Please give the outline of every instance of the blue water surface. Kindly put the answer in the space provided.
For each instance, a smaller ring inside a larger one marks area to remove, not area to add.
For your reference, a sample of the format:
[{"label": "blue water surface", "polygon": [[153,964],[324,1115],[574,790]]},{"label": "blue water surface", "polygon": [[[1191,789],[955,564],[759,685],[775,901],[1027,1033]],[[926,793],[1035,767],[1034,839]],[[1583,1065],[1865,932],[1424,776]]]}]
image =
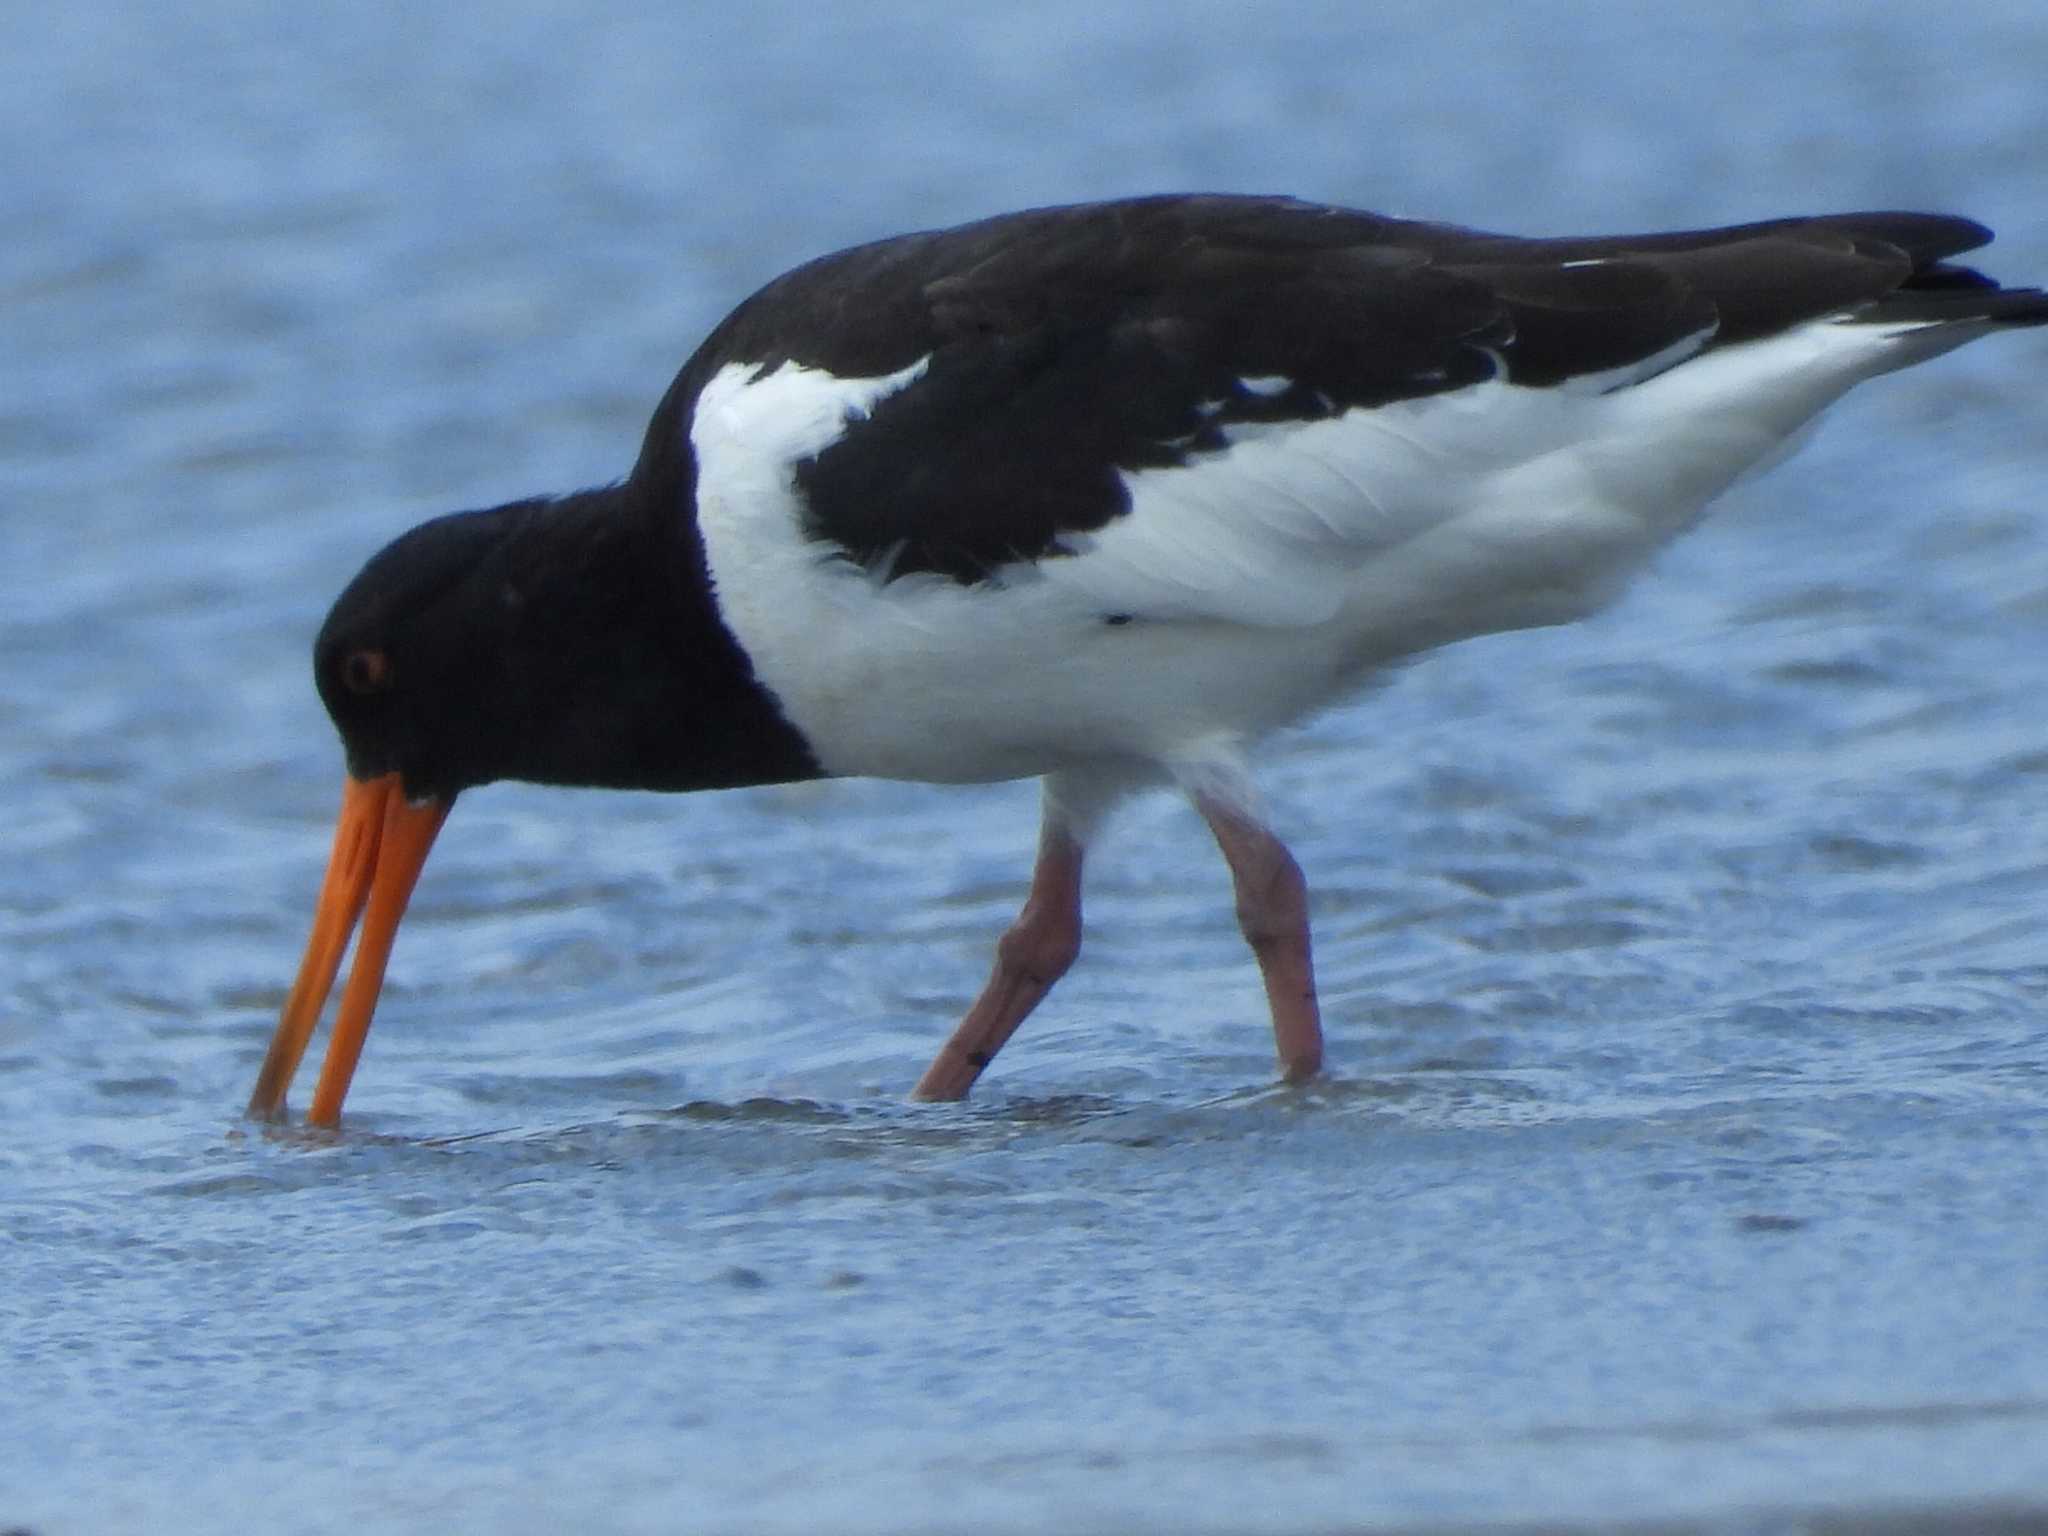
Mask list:
[{"label": "blue water surface", "polygon": [[979,982],[1029,868],[1035,791],[843,783],[679,799],[496,787],[464,797],[425,876],[341,1133],[252,1128],[238,1118],[305,934],[341,772],[307,659],[325,605],[369,552],[424,516],[617,477],[674,368],[724,311],[777,270],[837,245],[1036,203],[1169,189],[1280,191],[1533,233],[1665,227],[1859,206],[1949,208],[1997,227],[1992,271],[2048,280],[2048,8],[2011,3],[1434,4],[855,5],[85,3],[0,9],[0,783],[0,1520],[39,1532],[1322,1531],[1686,1522],[1713,1529],[1967,1528],[2048,1508],[2048,340],[2001,337],[1859,392],[1798,461],[1745,488],[1599,621],[1458,647],[1270,747],[1263,781],[1311,879],[1334,1070],[1310,1089],[1275,1088],[1263,1004],[1213,848],[1187,810],[1162,799],[1128,811],[1091,867],[1089,953],[966,1106],[908,1106],[902,1096]]}]

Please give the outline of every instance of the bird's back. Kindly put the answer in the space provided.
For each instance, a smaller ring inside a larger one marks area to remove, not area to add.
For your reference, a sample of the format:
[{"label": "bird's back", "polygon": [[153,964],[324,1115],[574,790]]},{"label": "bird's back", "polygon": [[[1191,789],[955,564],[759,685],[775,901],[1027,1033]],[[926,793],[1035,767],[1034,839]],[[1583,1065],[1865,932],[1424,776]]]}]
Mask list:
[{"label": "bird's back", "polygon": [[[800,267],[740,306],[686,367],[649,440],[688,434],[694,506],[728,624],[829,768],[915,777],[980,777],[1035,770],[1032,743],[1088,739],[1142,757],[1202,732],[1251,733],[1315,706],[1378,665],[1452,639],[1583,615],[1735,478],[1780,454],[1814,416],[1859,379],[1930,356],[1995,326],[2048,322],[2048,296],[1998,286],[1950,259],[1989,237],[1968,219],[1901,213],[1835,215],[1655,236],[1528,240],[1275,199],[1188,196],[1040,210],[861,247]],[[1013,688],[1019,697],[978,715],[1023,738],[1022,751],[903,753],[908,732],[876,707],[888,689],[952,716],[970,691]],[[879,757],[848,734],[888,741]]]}]

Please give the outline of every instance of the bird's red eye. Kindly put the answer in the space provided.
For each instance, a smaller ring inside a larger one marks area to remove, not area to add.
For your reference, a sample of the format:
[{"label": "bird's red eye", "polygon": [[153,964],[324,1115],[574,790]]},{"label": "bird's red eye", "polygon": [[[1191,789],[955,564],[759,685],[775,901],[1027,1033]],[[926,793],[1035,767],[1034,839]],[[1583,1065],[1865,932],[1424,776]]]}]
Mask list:
[{"label": "bird's red eye", "polygon": [[350,653],[342,663],[341,678],[344,686],[352,693],[366,695],[381,691],[389,686],[391,674],[390,662],[386,653],[376,649],[362,649]]}]

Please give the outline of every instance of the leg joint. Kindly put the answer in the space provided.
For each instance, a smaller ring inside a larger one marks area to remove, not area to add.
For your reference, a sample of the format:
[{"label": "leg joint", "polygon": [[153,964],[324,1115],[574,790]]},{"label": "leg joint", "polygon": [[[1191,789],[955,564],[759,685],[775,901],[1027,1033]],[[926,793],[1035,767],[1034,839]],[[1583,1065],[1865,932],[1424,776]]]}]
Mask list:
[{"label": "leg joint", "polygon": [[1080,951],[1082,934],[1078,923],[1027,911],[997,942],[997,961],[1001,969],[1045,986],[1057,981],[1072,966]]}]

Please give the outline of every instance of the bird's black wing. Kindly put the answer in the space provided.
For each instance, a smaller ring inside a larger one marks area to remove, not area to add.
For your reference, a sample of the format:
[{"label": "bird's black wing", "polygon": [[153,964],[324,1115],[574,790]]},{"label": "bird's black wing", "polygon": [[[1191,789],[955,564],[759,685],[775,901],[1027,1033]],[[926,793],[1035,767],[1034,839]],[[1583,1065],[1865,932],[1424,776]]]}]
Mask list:
[{"label": "bird's black wing", "polygon": [[800,365],[847,378],[881,377],[928,358],[923,372],[796,470],[810,532],[867,565],[978,582],[1009,563],[1060,553],[1064,542],[1110,523],[1129,507],[1121,472],[1180,464],[1224,448],[1233,427],[1304,420],[1451,391],[1496,377],[1535,388],[1576,380],[1623,385],[1699,352],[1896,296],[1982,312],[1997,286],[1944,260],[1989,238],[1969,220],[1914,214],[1845,215],[1642,237],[1522,239],[1280,199],[1188,195],[1037,210],[854,248],[808,263],[770,284],[732,313],[683,370],[651,429],[641,471],[679,452],[695,393],[725,364]]}]

